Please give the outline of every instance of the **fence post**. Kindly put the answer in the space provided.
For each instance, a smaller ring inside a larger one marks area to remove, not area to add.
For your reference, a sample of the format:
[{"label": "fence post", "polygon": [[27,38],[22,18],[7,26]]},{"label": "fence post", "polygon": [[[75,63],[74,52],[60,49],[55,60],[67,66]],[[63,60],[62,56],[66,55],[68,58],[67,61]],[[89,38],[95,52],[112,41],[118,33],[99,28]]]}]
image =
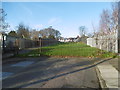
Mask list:
[{"label": "fence post", "polygon": [[40,53],[42,52],[41,47],[42,46],[41,43],[41,38],[39,38],[40,47],[40,51],[39,49]]}]

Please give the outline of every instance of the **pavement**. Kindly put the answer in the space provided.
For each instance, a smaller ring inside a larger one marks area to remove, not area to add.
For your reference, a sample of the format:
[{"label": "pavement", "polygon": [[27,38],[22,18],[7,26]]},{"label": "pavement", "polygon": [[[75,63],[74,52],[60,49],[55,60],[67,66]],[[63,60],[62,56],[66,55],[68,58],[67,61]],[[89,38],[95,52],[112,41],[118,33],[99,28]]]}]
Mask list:
[{"label": "pavement", "polygon": [[115,89],[116,90],[120,90],[120,82],[119,84],[120,78],[120,74],[119,70],[118,65],[119,58],[111,58],[113,59],[108,59],[108,61],[101,63],[97,65],[96,69],[100,84],[101,88],[103,88],[103,90],[106,88],[108,88],[110,90]]}]

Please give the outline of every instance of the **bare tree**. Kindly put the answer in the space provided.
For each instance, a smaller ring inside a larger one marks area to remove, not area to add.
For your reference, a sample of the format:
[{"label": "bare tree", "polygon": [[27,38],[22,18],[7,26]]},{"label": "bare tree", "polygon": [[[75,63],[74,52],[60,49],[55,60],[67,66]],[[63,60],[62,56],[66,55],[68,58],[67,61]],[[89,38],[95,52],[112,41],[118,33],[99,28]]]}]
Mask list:
[{"label": "bare tree", "polygon": [[17,33],[19,37],[25,38],[29,39],[30,37],[29,27],[26,26],[22,23],[20,23],[18,27]]},{"label": "bare tree", "polygon": [[112,3],[112,11],[111,11],[107,9],[106,10],[104,9],[101,15],[99,25],[100,23],[99,28],[101,33],[104,34],[102,33],[107,34],[114,32],[116,32],[116,31],[118,28],[118,3]]},{"label": "bare tree", "polygon": [[118,3],[113,3],[112,6],[112,11],[111,24],[112,28],[111,28],[113,32],[117,32],[115,31],[118,30],[118,10],[119,12],[118,7]]},{"label": "bare tree", "polygon": [[91,22],[93,30],[93,34],[95,35],[97,31],[96,27],[95,27],[93,22]]},{"label": "bare tree", "polygon": [[115,51],[116,49],[115,50],[116,46],[117,42],[116,43],[117,39],[116,37],[117,33],[116,31],[118,30],[118,3],[113,3],[112,6],[112,11],[108,10],[109,9],[104,9],[101,15],[99,25],[99,31],[98,35],[99,39],[99,44],[102,50],[103,48],[104,50],[107,49],[107,51]]},{"label": "bare tree", "polygon": [[99,25],[100,23],[99,27],[101,35],[108,34],[110,31],[110,21],[111,23],[110,19],[111,21],[110,17],[111,19],[110,15],[111,17],[109,10],[107,8],[106,10],[104,9],[100,17],[100,20]]},{"label": "bare tree", "polygon": [[37,41],[39,40],[39,31],[36,31],[34,28],[30,33],[31,38],[32,40]]},{"label": "bare tree", "polygon": [[86,34],[86,27],[84,26],[80,26],[79,29],[80,35],[81,37]]},{"label": "bare tree", "polygon": [[87,35],[88,37],[92,37],[94,35],[92,33],[88,33]]},{"label": "bare tree", "polygon": [[3,9],[1,7],[0,10],[0,32],[5,33],[8,27],[9,27],[8,23],[6,23],[5,18],[7,15]]},{"label": "bare tree", "polygon": [[53,29],[50,25],[50,27],[40,30],[39,32],[42,38],[46,37],[47,38],[52,37],[53,39],[53,37],[57,39],[58,38],[60,37],[61,33],[57,30]]}]

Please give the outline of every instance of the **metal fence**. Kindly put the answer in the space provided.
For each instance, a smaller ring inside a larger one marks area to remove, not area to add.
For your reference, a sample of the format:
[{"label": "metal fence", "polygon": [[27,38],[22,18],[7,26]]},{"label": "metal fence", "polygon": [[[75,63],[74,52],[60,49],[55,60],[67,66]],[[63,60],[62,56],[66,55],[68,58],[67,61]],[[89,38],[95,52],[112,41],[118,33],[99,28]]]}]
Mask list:
[{"label": "metal fence", "polygon": [[111,52],[120,53],[120,40],[117,35],[115,32],[114,34],[99,36],[91,38],[88,38],[87,41],[87,45],[90,45],[92,47],[96,47],[100,49],[105,50],[109,52]]}]

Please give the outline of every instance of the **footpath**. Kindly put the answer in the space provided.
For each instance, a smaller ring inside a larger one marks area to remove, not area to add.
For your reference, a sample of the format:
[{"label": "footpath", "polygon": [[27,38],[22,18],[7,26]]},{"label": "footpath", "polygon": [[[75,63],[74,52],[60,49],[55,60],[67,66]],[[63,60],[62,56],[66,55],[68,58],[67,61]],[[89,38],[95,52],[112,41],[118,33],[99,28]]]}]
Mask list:
[{"label": "footpath", "polygon": [[120,62],[119,59],[120,58],[114,58],[112,59],[111,59],[102,63],[98,64],[96,67],[96,69],[97,73],[101,88],[103,89],[101,90],[107,90],[105,89],[110,90],[120,90],[120,81],[119,83],[120,79],[120,74],[119,70],[120,72],[118,64]]}]

